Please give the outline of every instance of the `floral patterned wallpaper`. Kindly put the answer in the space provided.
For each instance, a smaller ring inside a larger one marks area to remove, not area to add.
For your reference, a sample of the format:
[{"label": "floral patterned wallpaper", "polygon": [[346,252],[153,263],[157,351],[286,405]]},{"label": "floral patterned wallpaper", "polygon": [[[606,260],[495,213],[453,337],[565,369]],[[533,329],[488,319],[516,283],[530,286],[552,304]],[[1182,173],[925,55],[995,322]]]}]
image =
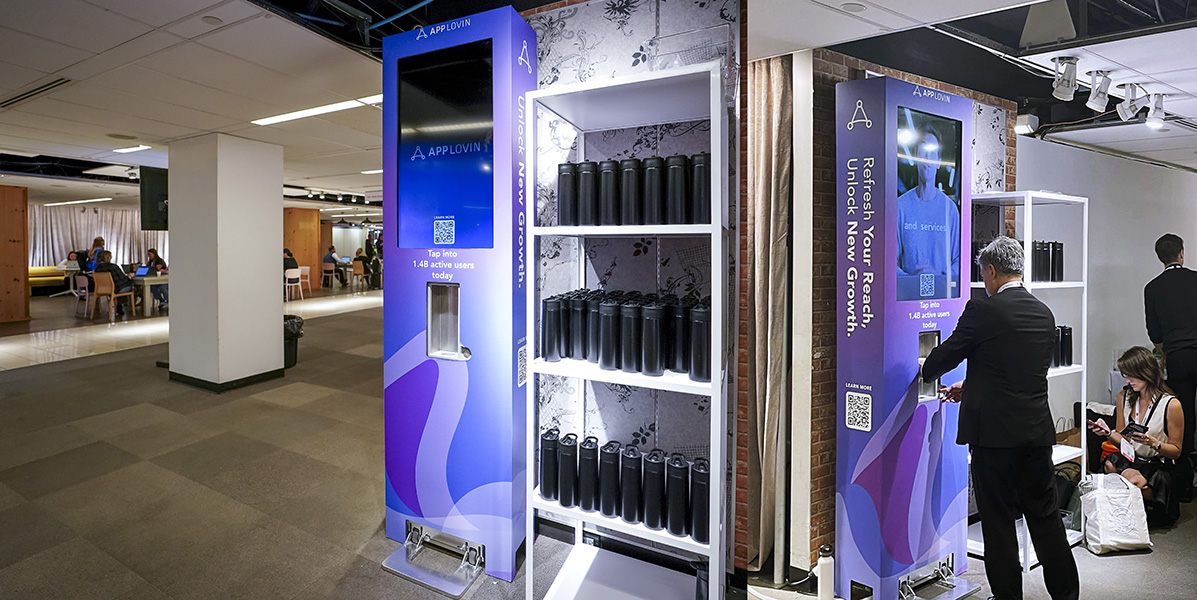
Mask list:
[{"label": "floral patterned wallpaper", "polygon": [[1005,191],[1007,147],[1006,142],[1006,129],[1007,121],[1005,109],[977,102],[974,105],[973,171],[973,194],[992,191]]},{"label": "floral patterned wallpaper", "polygon": [[[528,19],[538,37],[538,74],[541,89],[656,70],[675,64],[701,62],[729,52],[734,73],[737,44],[729,32],[738,32],[739,0],[594,0],[590,2],[533,15]],[[539,380],[540,430],[554,428],[637,446],[646,451],[655,448],[686,454],[687,458],[709,457],[710,400],[704,397],[543,375]],[[540,240],[538,286],[542,298],[578,288],[644,291],[705,298],[712,293],[710,242],[704,238],[608,238],[602,239],[550,238]],[[581,133],[552,112],[537,112],[537,224],[556,225],[556,165],[565,161],[619,159],[710,152],[711,121],[684,122],[616,130]],[[729,157],[738,157],[734,108],[729,108]],[[730,179],[736,181],[736,164],[732,161]],[[726,44],[711,43],[722,35]],[[737,197],[733,186],[728,197]]]}]

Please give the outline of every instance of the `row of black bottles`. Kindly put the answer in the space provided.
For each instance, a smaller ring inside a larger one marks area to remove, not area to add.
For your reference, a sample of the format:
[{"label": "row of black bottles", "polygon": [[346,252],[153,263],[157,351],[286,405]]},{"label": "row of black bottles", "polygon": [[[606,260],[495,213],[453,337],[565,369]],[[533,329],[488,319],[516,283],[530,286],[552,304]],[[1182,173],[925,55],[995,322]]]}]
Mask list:
[{"label": "row of black bottles", "polygon": [[558,224],[562,226],[687,224],[711,222],[711,158],[708,152],[691,156],[677,155],[666,158],[654,157],[596,162],[563,163],[558,166]]},{"label": "row of black bottles", "polygon": [[679,452],[668,455],[657,448],[643,455],[636,446],[622,447],[619,441],[611,441],[600,447],[597,437],[587,437],[579,443],[576,434],[561,435],[554,427],[540,436],[540,494],[546,500],[557,501],[564,507],[599,513],[610,518],[619,518],[628,523],[642,523],[651,530],[665,530],[677,537],[689,536],[699,543],[709,543],[709,513],[710,467],[708,460],[700,458],[691,463]]},{"label": "row of black bottles", "polygon": [[1071,366],[1073,363],[1073,331],[1072,327],[1060,325],[1056,327],[1055,346],[1055,350],[1052,359],[1051,367],[1058,367]]},{"label": "row of black bottles", "polygon": [[601,369],[660,376],[667,370],[687,374],[692,381],[707,382],[711,381],[711,311],[708,299],[701,301],[669,295],[643,294],[639,292],[604,291],[581,289],[542,300],[541,327],[541,356],[550,363],[569,358],[597,363]]},{"label": "row of black bottles", "polygon": [[1032,267],[1031,272],[1033,281],[1044,281],[1057,282],[1064,281],[1064,242],[1050,241],[1033,241],[1032,250]]}]

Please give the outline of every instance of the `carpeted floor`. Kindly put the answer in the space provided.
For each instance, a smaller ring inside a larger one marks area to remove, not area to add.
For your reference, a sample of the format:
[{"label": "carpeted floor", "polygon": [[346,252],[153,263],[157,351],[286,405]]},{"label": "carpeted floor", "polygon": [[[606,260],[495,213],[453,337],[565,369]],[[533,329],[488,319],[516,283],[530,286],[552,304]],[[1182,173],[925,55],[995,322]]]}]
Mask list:
[{"label": "carpeted floor", "polygon": [[[309,320],[299,347],[299,362],[283,379],[217,395],[172,383],[154,361],[167,359],[167,346],[161,345],[1,372],[0,389],[0,598],[22,599],[439,598],[443,596],[383,571],[380,564],[398,545],[383,533],[382,314],[381,308]],[[542,595],[568,552],[568,546],[542,536],[538,543],[537,591]],[[512,584],[484,576],[465,596],[474,599],[524,598],[523,572]]]}]

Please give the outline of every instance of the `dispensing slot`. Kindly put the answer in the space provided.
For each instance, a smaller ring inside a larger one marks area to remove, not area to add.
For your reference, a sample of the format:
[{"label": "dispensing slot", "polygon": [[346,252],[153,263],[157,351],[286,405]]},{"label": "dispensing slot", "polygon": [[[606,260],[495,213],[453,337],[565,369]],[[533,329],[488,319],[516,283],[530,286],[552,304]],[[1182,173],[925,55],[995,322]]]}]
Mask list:
[{"label": "dispensing slot", "polygon": [[[919,333],[919,358],[923,359],[927,358],[933,349],[939,344],[940,338],[940,332],[936,330],[924,331]],[[919,400],[923,401],[937,398],[940,385],[939,379],[929,382],[924,382],[920,376],[919,383]]]},{"label": "dispensing slot", "polygon": [[426,317],[427,357],[462,361],[470,359],[470,350],[460,344],[460,285],[455,283],[428,282],[427,287],[427,312]]}]

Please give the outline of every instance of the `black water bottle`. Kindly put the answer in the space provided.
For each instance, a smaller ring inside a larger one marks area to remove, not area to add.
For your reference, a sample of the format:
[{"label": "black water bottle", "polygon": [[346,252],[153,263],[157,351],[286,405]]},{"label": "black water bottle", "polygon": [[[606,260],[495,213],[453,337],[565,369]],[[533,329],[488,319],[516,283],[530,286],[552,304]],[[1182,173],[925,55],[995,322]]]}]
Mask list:
[{"label": "black water bottle", "polygon": [[671,323],[670,330],[669,352],[666,359],[666,365],[668,370],[680,373],[688,373],[690,369],[690,333],[691,329],[690,316],[691,309],[696,304],[692,298],[686,298],[671,307],[670,314]]},{"label": "black water bottle", "polygon": [[558,168],[558,226],[578,226],[578,188],[577,165],[572,163],[561,163]]},{"label": "black water bottle", "polygon": [[540,495],[547,500],[556,500],[558,496],[558,467],[559,433],[558,428],[552,428],[542,434],[540,440]]},{"label": "black water bottle", "polygon": [[588,297],[587,302],[587,344],[586,361],[593,363],[599,363],[600,316],[599,311],[602,300],[602,294],[597,292]]},{"label": "black water bottle", "polygon": [[588,297],[584,294],[578,294],[570,299],[570,326],[571,348],[570,357],[579,360],[585,360],[588,349],[588,341],[587,336],[589,331],[588,324]]},{"label": "black water bottle", "polygon": [[643,190],[641,179],[641,160],[631,158],[620,161],[621,203],[621,211],[622,225],[638,225],[643,223],[644,211],[642,198]]},{"label": "black water bottle", "polygon": [[615,300],[608,300],[601,303],[599,307],[600,320],[599,357],[598,363],[601,370],[617,370],[621,369],[620,352],[620,321],[621,303]]},{"label": "black water bottle", "polygon": [[709,565],[703,561],[696,561],[691,564],[695,567],[696,574],[695,600],[709,600]]},{"label": "black water bottle", "polygon": [[665,224],[665,159],[655,156],[644,159],[642,163],[643,195],[643,223],[648,225]]},{"label": "black water bottle", "polygon": [[577,164],[578,205],[578,226],[599,225],[599,197],[598,164],[592,161],[585,161]]},{"label": "black water bottle", "polygon": [[561,300],[557,297],[550,297],[542,301],[542,327],[541,354],[546,362],[556,362],[560,360],[562,352],[560,344],[561,316]]},{"label": "black water bottle", "polygon": [[699,458],[694,461],[691,474],[690,501],[690,529],[692,538],[696,541],[703,544],[709,543],[709,522],[710,466],[708,460],[703,458]]},{"label": "black water bottle", "polygon": [[681,453],[673,453],[666,466],[667,480],[666,484],[667,528],[668,532],[675,536],[684,537],[689,532],[688,511],[689,479],[690,464]]},{"label": "black water bottle", "polygon": [[1063,242],[1052,242],[1052,281],[1060,282],[1065,280],[1064,273],[1064,246]]},{"label": "black water bottle", "polygon": [[664,372],[665,362],[663,353],[665,333],[665,305],[655,302],[641,308],[642,359],[641,363],[642,373],[651,376],[661,376]]},{"label": "black water bottle", "polygon": [[641,306],[638,300],[632,300],[621,304],[621,329],[619,334],[621,343],[621,365],[622,371],[630,373],[638,373],[641,369]]},{"label": "black water bottle", "polygon": [[649,529],[656,530],[664,529],[666,524],[665,500],[666,488],[666,456],[665,452],[655,448],[643,458],[643,522]]},{"label": "black water bottle", "polygon": [[1061,366],[1061,344],[1062,326],[1057,326],[1054,333],[1053,346],[1053,351],[1049,367],[1053,368]]},{"label": "black water bottle", "polygon": [[666,158],[666,201],[665,224],[684,224],[689,223],[687,212],[689,202],[689,185],[688,158],[684,155],[676,155]]},{"label": "black water bottle", "polygon": [[600,225],[621,225],[620,202],[621,187],[619,182],[620,174],[620,162],[613,160],[607,160],[599,163],[599,185]]},{"label": "black water bottle", "polygon": [[1060,363],[1061,366],[1071,366],[1073,363],[1073,328],[1069,326],[1062,326],[1060,337],[1061,358]]},{"label": "black water bottle", "polygon": [[621,444],[616,441],[610,441],[600,449],[599,470],[599,509],[602,515],[613,518],[620,514],[621,493],[620,486],[620,474]]},{"label": "black water bottle", "polygon": [[558,296],[560,303],[560,315],[558,333],[558,347],[561,358],[570,358],[572,355],[572,339],[570,331],[570,300],[573,294],[569,293]]},{"label": "black water bottle", "polygon": [[598,450],[599,446],[597,438],[593,436],[587,436],[578,447],[578,505],[581,510],[589,512],[597,511],[599,507],[599,463]]},{"label": "black water bottle", "polygon": [[703,304],[698,304],[690,310],[690,365],[689,376],[691,380],[701,382],[709,382],[711,378],[711,312],[709,307]]},{"label": "black water bottle", "polygon": [[691,156],[691,174],[692,178],[691,193],[692,202],[691,209],[692,222],[699,224],[711,224],[711,199],[712,193],[711,180],[711,157],[709,153],[700,153]]},{"label": "black water bottle", "polygon": [[560,438],[559,443],[558,466],[558,497],[562,506],[569,508],[577,505],[578,485],[578,458],[577,435],[570,433]]},{"label": "black water bottle", "polygon": [[626,523],[637,523],[641,522],[642,484],[642,472],[643,468],[640,450],[634,446],[626,447],[621,456],[620,482],[621,496],[621,507],[620,516]]}]

